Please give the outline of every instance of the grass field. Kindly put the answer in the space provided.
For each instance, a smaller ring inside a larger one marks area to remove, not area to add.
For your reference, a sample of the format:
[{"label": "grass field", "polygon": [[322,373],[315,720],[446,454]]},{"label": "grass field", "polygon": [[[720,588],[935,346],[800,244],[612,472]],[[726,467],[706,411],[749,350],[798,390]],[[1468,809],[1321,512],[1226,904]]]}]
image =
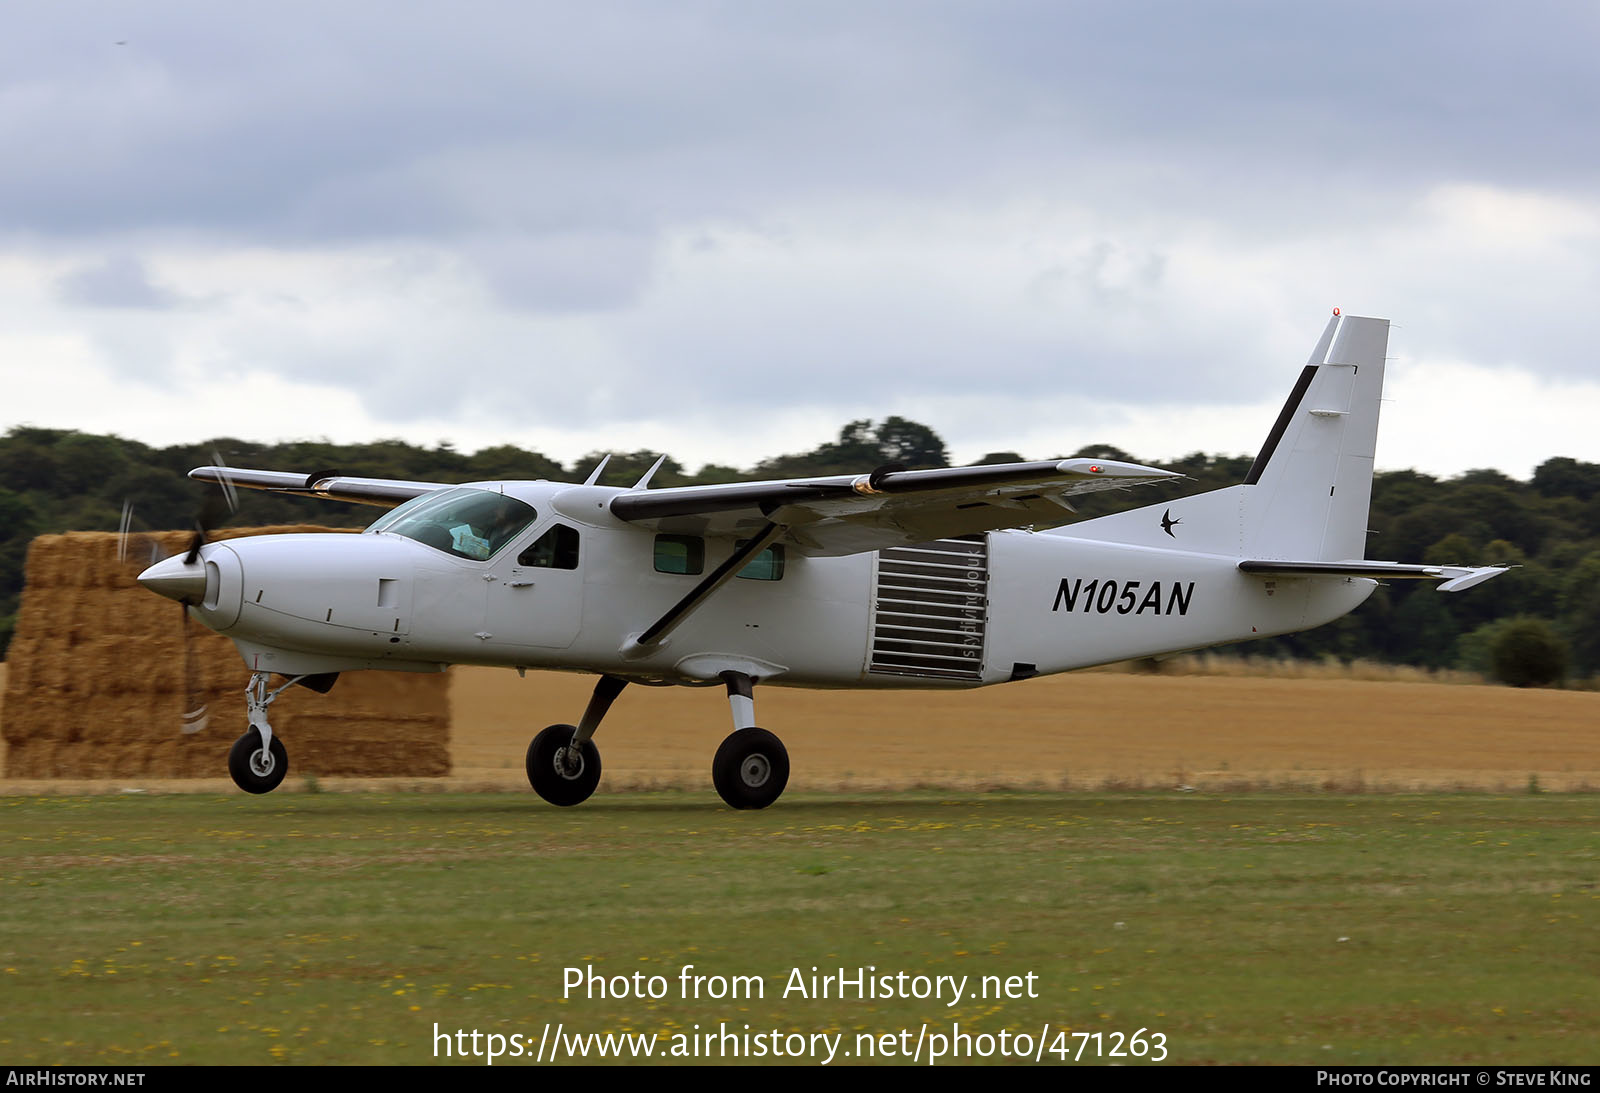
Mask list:
[{"label": "grass field", "polygon": [[[643,1034],[661,1055],[708,1031],[797,1036],[810,1057],[860,1062],[864,1036],[928,1037],[1026,1035],[1051,1063],[1062,1050],[1096,1062],[1142,1029],[1145,1050],[1160,1032],[1170,1062],[1592,1064],[1600,1060],[1599,848],[1600,694],[1397,681],[1087,673],[962,694],[762,691],[761,720],[784,735],[795,764],[790,793],[767,813],[729,813],[709,788],[709,758],[728,726],[718,691],[629,690],[602,729],[603,791],[579,810],[552,810],[527,790],[521,759],[530,732],[581,711],[589,685],[583,677],[464,670],[453,685],[455,774],[447,780],[316,780],[294,770],[279,793],[249,799],[225,781],[0,782],[0,1063],[439,1063],[434,1032],[476,1031],[533,1049],[550,1032]],[[965,977],[1033,985],[1033,996],[928,1000],[784,997],[792,971]],[[566,968],[662,977],[660,999],[562,997]],[[681,968],[761,984],[761,998],[684,998]]]},{"label": "grass field", "polygon": [[[1391,1063],[1600,1063],[1600,952],[1596,946],[1599,801],[1589,795],[1035,795],[798,795],[761,814],[715,810],[703,794],[616,795],[567,812],[504,794],[306,794],[260,799],[200,795],[6,799],[0,863],[0,1058],[9,1063],[433,1062],[433,1027],[538,1038],[547,1021],[570,1033],[646,1032],[663,1051],[695,1026],[843,1035],[840,1051],[856,1051],[856,1033],[1019,1031],[1078,1051],[1073,1033],[1164,1033],[1170,1062]],[[1035,997],[962,1002],[783,998],[791,968],[828,972],[874,966],[879,974],[1034,977]],[[562,998],[564,969],[591,967],[603,976],[660,974],[671,988],[660,1001]],[[680,968],[711,976],[760,976],[764,998],[719,1000],[681,998]]]}]

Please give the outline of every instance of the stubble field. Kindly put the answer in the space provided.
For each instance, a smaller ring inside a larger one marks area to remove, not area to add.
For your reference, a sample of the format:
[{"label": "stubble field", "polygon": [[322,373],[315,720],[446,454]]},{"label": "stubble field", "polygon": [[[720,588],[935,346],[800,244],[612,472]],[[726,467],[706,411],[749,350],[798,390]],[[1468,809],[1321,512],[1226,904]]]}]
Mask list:
[{"label": "stubble field", "polygon": [[[758,687],[757,722],[782,736],[791,754],[794,787],[816,789],[990,788],[1109,789],[1174,787],[1364,789],[1524,789],[1533,775],[1544,789],[1600,788],[1600,694],[1436,683],[1166,675],[1086,672],[962,692],[805,691]],[[722,690],[634,689],[623,693],[597,737],[612,787],[709,788],[710,756],[731,727]],[[527,739],[546,723],[577,720],[591,685],[584,677],[464,670],[453,692],[456,777],[488,784],[519,785]]]}]

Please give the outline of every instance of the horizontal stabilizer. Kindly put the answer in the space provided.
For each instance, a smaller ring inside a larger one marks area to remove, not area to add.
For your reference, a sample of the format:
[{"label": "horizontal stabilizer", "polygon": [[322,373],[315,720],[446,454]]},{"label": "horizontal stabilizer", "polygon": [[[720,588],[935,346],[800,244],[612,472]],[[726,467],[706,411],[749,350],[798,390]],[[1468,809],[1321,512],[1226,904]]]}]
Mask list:
[{"label": "horizontal stabilizer", "polygon": [[1470,567],[1443,565],[1421,565],[1359,560],[1351,561],[1313,561],[1245,560],[1237,564],[1240,571],[1259,576],[1296,577],[1334,576],[1377,579],[1430,579],[1443,581],[1437,589],[1443,592],[1462,591],[1506,572],[1507,566]]}]

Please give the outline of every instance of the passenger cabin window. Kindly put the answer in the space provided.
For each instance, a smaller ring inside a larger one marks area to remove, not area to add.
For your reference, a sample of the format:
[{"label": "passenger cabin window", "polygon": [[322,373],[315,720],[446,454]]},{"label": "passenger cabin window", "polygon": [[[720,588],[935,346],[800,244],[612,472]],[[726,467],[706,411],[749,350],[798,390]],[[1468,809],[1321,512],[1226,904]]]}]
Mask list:
[{"label": "passenger cabin window", "polygon": [[473,560],[487,560],[521,534],[536,519],[536,510],[521,501],[493,491],[463,487],[422,495],[395,509],[368,528],[368,532],[389,532],[407,537],[452,555]]},{"label": "passenger cabin window", "polygon": [[522,566],[570,570],[578,568],[579,552],[579,534],[576,529],[560,524],[553,525],[518,556],[518,564]]},{"label": "passenger cabin window", "polygon": [[[784,572],[785,558],[783,544],[774,544],[761,551],[740,570],[737,576],[744,579],[774,581],[781,579]],[[747,544],[749,540],[741,540],[735,548],[741,548]]]},{"label": "passenger cabin window", "polygon": [[704,566],[704,540],[696,536],[661,534],[654,538],[654,570],[661,573],[695,575],[702,573]]}]

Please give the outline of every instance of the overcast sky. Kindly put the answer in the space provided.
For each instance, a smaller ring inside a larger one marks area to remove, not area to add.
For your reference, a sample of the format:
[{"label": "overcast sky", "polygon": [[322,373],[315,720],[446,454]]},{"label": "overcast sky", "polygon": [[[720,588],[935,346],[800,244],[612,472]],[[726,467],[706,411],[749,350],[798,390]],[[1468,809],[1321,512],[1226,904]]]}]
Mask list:
[{"label": "overcast sky", "polygon": [[448,440],[463,450],[513,442],[568,462],[593,449],[664,449],[692,468],[814,448],[853,418],[905,415],[935,428],[959,462],[1008,449],[1034,459],[1110,442],[1154,463],[1190,452],[1253,453],[1333,307],[1395,320],[1378,466],[1448,474],[1490,465],[1522,478],[1554,454],[1600,462],[1600,136],[1600,7],[1570,4],[996,2],[350,2],[220,5],[203,0],[62,0],[6,6],[0,35],[0,429],[23,423],[119,434],[161,446],[211,437]]}]

